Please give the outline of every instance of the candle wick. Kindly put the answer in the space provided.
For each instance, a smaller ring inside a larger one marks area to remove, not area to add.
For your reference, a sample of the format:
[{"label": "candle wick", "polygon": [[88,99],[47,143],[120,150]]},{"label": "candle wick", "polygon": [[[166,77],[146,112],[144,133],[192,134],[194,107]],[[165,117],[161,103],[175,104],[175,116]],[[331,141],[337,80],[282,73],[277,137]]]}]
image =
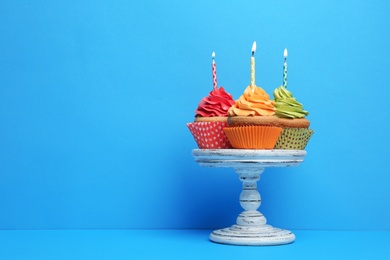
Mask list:
[{"label": "candle wick", "polygon": [[254,57],[254,51],[252,51],[252,57]]}]

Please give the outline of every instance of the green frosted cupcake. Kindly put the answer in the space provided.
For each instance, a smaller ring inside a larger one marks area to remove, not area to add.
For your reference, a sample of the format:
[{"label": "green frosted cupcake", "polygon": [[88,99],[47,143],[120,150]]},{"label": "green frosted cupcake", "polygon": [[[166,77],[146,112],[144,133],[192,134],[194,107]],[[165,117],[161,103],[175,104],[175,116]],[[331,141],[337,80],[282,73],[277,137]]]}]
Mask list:
[{"label": "green frosted cupcake", "polygon": [[282,86],[274,90],[274,98],[276,111],[275,114],[280,120],[283,124],[283,128],[282,132],[279,137],[274,148],[275,149],[301,150],[305,149],[308,142],[314,132],[313,130],[309,129],[310,123],[309,119],[304,118],[310,113],[303,109],[303,105],[297,101],[295,97],[293,97],[292,93]]}]

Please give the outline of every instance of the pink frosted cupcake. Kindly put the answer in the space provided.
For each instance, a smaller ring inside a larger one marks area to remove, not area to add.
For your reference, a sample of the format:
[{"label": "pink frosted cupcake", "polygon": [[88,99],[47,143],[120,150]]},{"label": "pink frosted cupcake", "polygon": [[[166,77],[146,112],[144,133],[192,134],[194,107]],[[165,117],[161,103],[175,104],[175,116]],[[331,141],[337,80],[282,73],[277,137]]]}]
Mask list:
[{"label": "pink frosted cupcake", "polygon": [[214,61],[215,52],[212,56],[213,85],[214,85],[213,89],[208,96],[203,98],[199,103],[197,108],[195,111],[195,121],[187,124],[187,126],[192,134],[199,148],[204,149],[223,149],[232,148],[223,130],[223,128],[227,126],[228,111],[235,102],[231,94],[227,93],[223,87],[218,88],[216,73],[216,65]]},{"label": "pink frosted cupcake", "polygon": [[235,102],[230,94],[225,91],[223,87],[217,88],[210,92],[209,96],[203,98],[200,102],[195,112],[196,113],[194,122],[190,123],[186,123],[200,149],[223,149],[232,148],[223,130],[228,124],[227,123],[228,110]]}]

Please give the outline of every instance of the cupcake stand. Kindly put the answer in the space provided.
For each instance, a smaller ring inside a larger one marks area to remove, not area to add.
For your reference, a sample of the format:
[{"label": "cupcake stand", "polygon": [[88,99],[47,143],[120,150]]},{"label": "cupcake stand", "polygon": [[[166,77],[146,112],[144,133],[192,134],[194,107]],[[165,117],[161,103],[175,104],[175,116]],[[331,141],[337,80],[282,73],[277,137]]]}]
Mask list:
[{"label": "cupcake stand", "polygon": [[257,182],[260,178],[260,176],[267,167],[282,167],[297,166],[302,163],[307,152],[303,150],[261,150],[227,149],[195,149],[191,152],[195,159],[201,166],[212,167],[230,167],[234,169],[242,182],[242,191],[239,198],[240,204],[244,210],[237,218],[236,224],[229,227],[213,231],[210,235],[210,240],[219,243],[235,245],[278,245],[292,243],[295,239],[295,235],[290,231],[276,228],[266,224],[266,218],[257,210],[261,203],[261,198],[257,188]]}]

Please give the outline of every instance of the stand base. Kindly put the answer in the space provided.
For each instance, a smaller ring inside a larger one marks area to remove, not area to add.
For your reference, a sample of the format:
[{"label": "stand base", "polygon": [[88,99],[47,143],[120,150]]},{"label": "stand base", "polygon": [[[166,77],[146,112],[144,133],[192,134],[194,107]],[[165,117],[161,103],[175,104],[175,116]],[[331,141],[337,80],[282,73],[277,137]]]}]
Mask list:
[{"label": "stand base", "polygon": [[275,228],[269,225],[264,225],[259,227],[247,226],[234,225],[230,227],[213,231],[210,235],[210,240],[217,243],[227,244],[234,245],[256,245],[260,246],[267,245],[279,245],[292,243],[295,239],[295,235],[291,231]]},{"label": "stand base", "polygon": [[257,187],[257,182],[266,167],[281,167],[296,166],[303,162],[303,160],[306,155],[306,151],[302,150],[259,150],[237,149],[194,149],[192,153],[198,163],[203,166],[212,167],[232,167],[239,176],[242,183],[242,191],[239,198],[240,204],[244,210],[237,218],[236,225],[226,228],[213,231],[210,235],[210,240],[217,243],[236,245],[256,245],[260,246],[289,244],[295,240],[295,235],[290,231],[272,227],[266,224],[266,218],[257,210],[261,204],[261,197]]}]

